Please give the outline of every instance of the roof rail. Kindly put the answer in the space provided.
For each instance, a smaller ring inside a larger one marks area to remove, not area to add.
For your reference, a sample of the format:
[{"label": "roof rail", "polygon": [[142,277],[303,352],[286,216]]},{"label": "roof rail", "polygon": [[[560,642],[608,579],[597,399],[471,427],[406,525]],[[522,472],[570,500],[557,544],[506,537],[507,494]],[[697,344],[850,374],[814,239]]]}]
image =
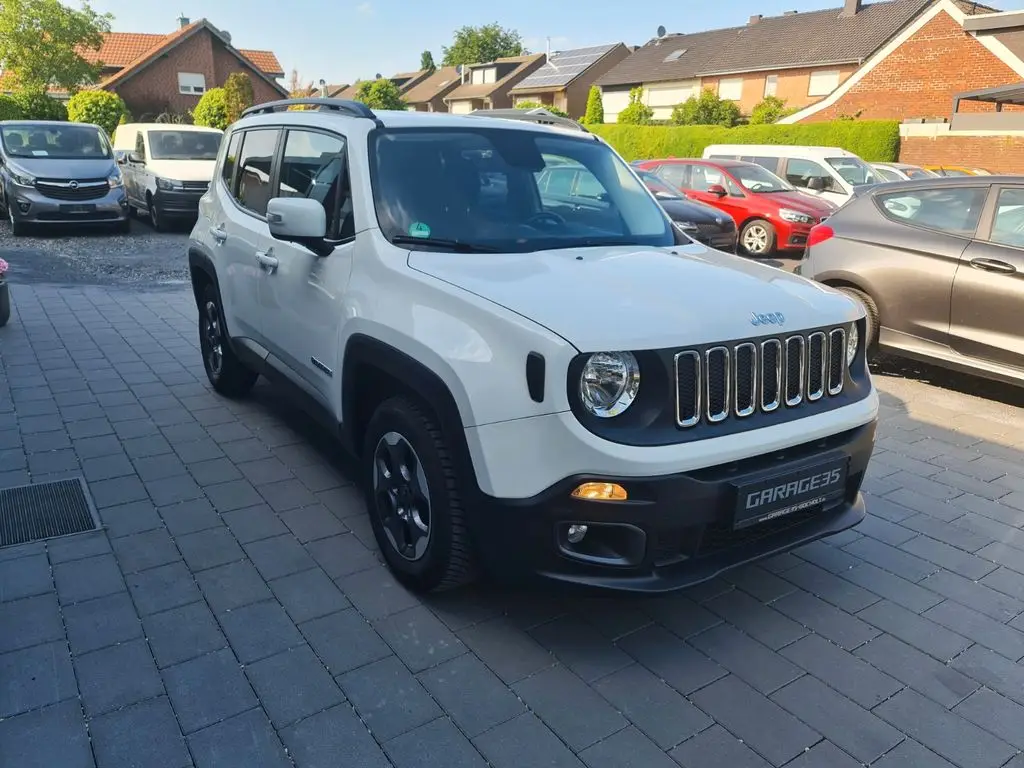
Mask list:
[{"label": "roof rail", "polygon": [[294,98],[262,103],[245,109],[240,116],[244,117],[249,115],[268,114],[295,106],[306,106],[315,107],[319,110],[335,111],[342,112],[350,116],[370,119],[379,123],[379,119],[369,107],[361,102],[343,99],[319,98]]},{"label": "roof rail", "polygon": [[583,125],[569,118],[556,115],[548,110],[543,108],[522,109],[516,108],[507,109],[475,110],[469,116],[487,117],[518,120],[567,128],[585,133],[590,133]]}]

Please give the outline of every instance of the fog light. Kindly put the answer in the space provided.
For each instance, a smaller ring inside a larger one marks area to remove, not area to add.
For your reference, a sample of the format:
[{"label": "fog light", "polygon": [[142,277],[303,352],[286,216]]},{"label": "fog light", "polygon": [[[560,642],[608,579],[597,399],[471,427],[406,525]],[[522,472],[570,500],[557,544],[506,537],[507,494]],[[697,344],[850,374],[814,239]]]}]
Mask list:
[{"label": "fog light", "polygon": [[618,484],[612,483],[586,482],[580,485],[571,493],[572,497],[582,499],[590,500],[623,501],[627,500],[628,495],[625,489]]},{"label": "fog light", "polygon": [[31,207],[30,203],[24,202],[19,201],[18,205],[22,213],[27,213]]},{"label": "fog light", "polygon": [[573,524],[568,527],[567,539],[569,543],[576,544],[580,542],[585,538],[589,526],[580,524]]}]

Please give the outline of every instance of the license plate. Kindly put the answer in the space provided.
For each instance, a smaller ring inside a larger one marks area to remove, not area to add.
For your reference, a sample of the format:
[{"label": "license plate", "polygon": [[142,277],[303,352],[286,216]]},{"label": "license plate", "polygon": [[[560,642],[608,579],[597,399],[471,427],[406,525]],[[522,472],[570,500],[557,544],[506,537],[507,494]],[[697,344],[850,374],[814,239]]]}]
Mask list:
[{"label": "license plate", "polygon": [[818,506],[843,495],[846,483],[848,460],[843,458],[802,469],[782,473],[760,481],[736,485],[737,497],[733,528],[740,529],[755,525]]},{"label": "license plate", "polygon": [[77,214],[92,213],[95,209],[95,205],[81,204],[62,204],[60,208],[62,213]]}]

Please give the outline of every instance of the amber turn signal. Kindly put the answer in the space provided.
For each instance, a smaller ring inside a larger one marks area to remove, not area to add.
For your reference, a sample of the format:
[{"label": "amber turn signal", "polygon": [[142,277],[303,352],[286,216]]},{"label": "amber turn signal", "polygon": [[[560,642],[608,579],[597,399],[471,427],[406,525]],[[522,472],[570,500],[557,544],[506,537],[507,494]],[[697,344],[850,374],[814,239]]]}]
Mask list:
[{"label": "amber turn signal", "polygon": [[624,501],[628,499],[628,495],[625,489],[620,485],[613,483],[588,482],[580,485],[572,491],[571,497],[589,500],[616,501]]}]

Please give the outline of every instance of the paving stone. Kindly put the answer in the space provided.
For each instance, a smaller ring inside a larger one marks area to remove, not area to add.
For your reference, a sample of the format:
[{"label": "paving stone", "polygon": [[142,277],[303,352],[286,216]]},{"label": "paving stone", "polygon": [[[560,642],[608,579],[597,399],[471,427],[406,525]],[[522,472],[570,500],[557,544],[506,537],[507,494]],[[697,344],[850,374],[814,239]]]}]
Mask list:
[{"label": "paving stone", "polygon": [[204,487],[241,479],[242,475],[234,464],[227,457],[223,457],[200,463],[189,465],[188,470],[197,484]]},{"label": "paving stone", "polygon": [[942,661],[947,661],[971,645],[971,641],[960,635],[888,601],[882,601],[871,606],[858,613],[859,617],[876,627],[933,656]]},{"label": "paving stone", "polygon": [[187,478],[185,465],[174,457],[167,455],[160,455],[151,457],[135,459],[133,463],[137,474],[146,483],[154,483],[161,480]]},{"label": "paving stone", "polygon": [[693,738],[688,740],[670,752],[673,759],[686,768],[696,768],[707,765],[722,765],[731,768],[769,768],[770,764],[742,742],[719,725],[714,725]]},{"label": "paving stone", "polygon": [[147,637],[158,667],[165,668],[223,648],[228,644],[210,610],[201,600],[190,604],[148,616],[144,622]]},{"label": "paving stone", "polygon": [[855,651],[855,655],[865,660],[878,669],[946,707],[952,707],[977,690],[980,684],[975,680],[921,652],[889,635],[883,635]]},{"label": "paving stone", "polygon": [[268,585],[294,622],[299,623],[330,614],[348,608],[351,604],[323,571],[317,567],[272,581]]},{"label": "paving stone", "polygon": [[396,768],[431,768],[442,762],[445,768],[486,768],[486,764],[482,757],[462,733],[446,718],[438,718],[387,742],[385,748],[389,757]]},{"label": "paving stone", "polygon": [[420,681],[462,731],[472,738],[499,724],[518,716],[525,711],[525,707],[505,684],[475,656],[466,654],[427,670],[419,675]]},{"label": "paving stone", "polygon": [[614,734],[581,752],[579,756],[589,768],[678,768],[679,763],[674,761],[637,729],[629,727]]},{"label": "paving stone", "polygon": [[0,561],[0,603],[52,592],[55,588],[50,572],[50,564],[45,552],[14,560]]},{"label": "paving stone", "polygon": [[592,682],[634,663],[633,659],[608,639],[595,633],[593,627],[580,618],[573,616],[565,616],[543,624],[531,630],[532,637],[555,656],[562,663],[585,681]]},{"label": "paving stone", "polygon": [[303,637],[277,601],[264,601],[227,611],[220,616],[220,622],[240,663],[247,664],[301,644]]},{"label": "paving stone", "polygon": [[873,565],[865,563],[842,574],[843,578],[895,603],[915,613],[919,613],[939,603],[943,598],[918,585],[883,570]]},{"label": "paving stone", "polygon": [[142,636],[142,627],[132,601],[127,592],[120,592],[112,595],[74,604],[64,608],[63,613],[71,647],[74,653],[79,654],[95,650]]},{"label": "paving stone", "polygon": [[[722,619],[686,597],[678,594],[654,597],[644,603],[644,610],[660,624],[681,638],[686,639],[721,623]],[[795,562],[801,562],[793,556]]]},{"label": "paving stone", "polygon": [[294,509],[281,513],[281,518],[298,540],[303,543],[335,536],[345,533],[350,529],[322,505],[315,505]]},{"label": "paving stone", "polygon": [[784,573],[784,578],[808,592],[845,611],[856,612],[880,600],[879,596],[841,577],[835,575],[810,563],[804,563],[788,570]]},{"label": "paving stone", "polygon": [[125,476],[89,483],[89,490],[98,509],[125,504],[130,502],[148,499],[146,489],[140,480],[134,476]]},{"label": "paving stone", "polygon": [[519,630],[508,619],[501,617],[480,623],[458,632],[459,638],[492,670],[507,683],[512,683],[554,664],[554,658],[523,631]]},{"label": "paving stone", "polygon": [[107,535],[102,531],[90,532],[49,540],[46,544],[46,550],[51,564],[62,563],[112,552]]},{"label": "paving stone", "polygon": [[312,647],[334,675],[340,674],[391,655],[391,650],[355,609],[349,609],[303,623],[299,628]]},{"label": "paving stone", "polygon": [[178,561],[181,557],[174,541],[165,529],[158,528],[153,530],[115,539],[112,543],[113,548],[122,572],[128,574],[146,570]]},{"label": "paving stone", "polygon": [[203,531],[223,525],[221,520],[208,501],[204,499],[195,499],[169,506],[161,507],[158,512],[172,536],[178,537],[187,534]]},{"label": "paving stone", "polygon": [[792,593],[772,604],[775,609],[847,650],[851,650],[868,641],[879,634],[878,630],[861,620],[803,591]]},{"label": "paving stone", "polygon": [[73,448],[83,463],[90,459],[108,456],[123,456],[124,452],[120,441],[115,435],[104,435],[73,440]]},{"label": "paving stone", "polygon": [[204,493],[191,477],[182,475],[145,482],[145,487],[153,503],[159,506],[165,506],[185,501],[201,498]]},{"label": "paving stone", "polygon": [[196,768],[227,768],[231,766],[245,766],[249,768],[288,768],[292,766],[281,741],[263,713],[259,709],[254,709],[211,726],[188,736],[189,747],[195,759]]},{"label": "paving stone", "polygon": [[[463,642],[424,606],[417,606],[373,622],[375,629],[414,674],[468,652]],[[328,584],[330,583],[320,570],[306,572],[317,574]],[[325,594],[331,595],[326,586],[322,585]]]},{"label": "paving stone", "polygon": [[683,694],[688,694],[726,675],[727,671],[710,659],[659,626],[652,625],[621,639],[617,645],[631,656]]},{"label": "paving stone", "polygon": [[1024,749],[1024,707],[1003,696],[986,689],[981,689],[973,694],[952,710],[954,713],[969,720],[985,730],[997,736],[1018,749]]},{"label": "paving stone", "polygon": [[962,768],[993,768],[1001,766],[1016,753],[1016,749],[964,719],[959,717],[911,690],[906,690],[879,706],[873,711],[919,742]]},{"label": "paving stone", "polygon": [[804,674],[804,672],[778,653],[772,651],[738,630],[728,625],[721,625],[689,639],[689,643],[722,666],[762,693],[771,693]]},{"label": "paving stone", "polygon": [[332,579],[341,579],[352,574],[375,567],[379,564],[375,556],[354,534],[350,533],[311,542],[305,546],[309,553]]},{"label": "paving stone", "polygon": [[806,629],[772,608],[764,605],[742,592],[733,591],[708,601],[704,606],[712,611],[775,651],[807,634]]},{"label": "paving stone", "polygon": [[998,567],[994,563],[926,536],[919,536],[902,544],[899,548],[972,580],[980,579]]},{"label": "paving stone", "polygon": [[99,768],[114,768],[118,766],[160,766],[164,768],[191,768],[192,762],[169,702],[166,697],[161,696],[90,720],[89,728],[93,747]]},{"label": "paving stone", "polygon": [[812,676],[805,676],[773,694],[772,699],[862,763],[869,764],[887,752],[901,741],[903,736],[900,732],[850,700],[837,693]]},{"label": "paving stone", "polygon": [[220,721],[246,711],[257,705],[257,699],[230,649],[224,649],[165,669],[162,673],[169,697],[182,730],[186,735]]},{"label": "paving stone", "polygon": [[338,679],[343,690],[365,724],[379,741],[385,741],[426,723],[441,715],[441,711],[422,686],[396,657],[388,657],[342,675]]},{"label": "paving stone", "polygon": [[904,684],[879,671],[866,662],[817,635],[809,635],[779,651],[782,655],[851,700],[868,709],[885,700],[902,688]]},{"label": "paving stone", "polygon": [[937,570],[938,566],[923,559],[873,539],[866,537],[843,547],[844,551],[893,574],[914,582],[918,582]]},{"label": "paving stone", "polygon": [[[67,644],[61,640],[0,654],[0,680],[4,681],[0,689],[0,728],[4,719],[26,711],[56,703],[63,700],[76,697],[78,692]],[[5,754],[5,750],[0,749],[0,755]]]},{"label": "paving stone", "polygon": [[140,616],[144,616],[191,603],[201,598],[192,575],[182,560],[142,572],[131,574],[127,577],[128,588]]},{"label": "paving stone", "polygon": [[945,523],[926,515],[921,514],[904,521],[903,525],[915,531],[925,534],[929,537],[967,552],[976,552],[994,541],[991,536],[985,535],[968,525],[963,525],[961,519],[951,523]]},{"label": "paving stone", "polygon": [[250,562],[243,560],[203,571],[195,576],[204,596],[216,614],[231,611],[246,605],[271,598],[272,594],[266,583]]},{"label": "paving stone", "polygon": [[[927,749],[916,742],[908,738],[882,758],[874,765],[880,768],[954,768],[952,764],[945,760],[935,753]],[[1010,762],[1007,768],[1015,768]]]},{"label": "paving stone", "polygon": [[494,768],[521,768],[525,765],[542,765],[554,768],[582,768],[583,764],[534,714],[527,713],[492,729],[472,741]]},{"label": "paving stone", "polygon": [[294,537],[290,534],[251,542],[245,545],[244,549],[265,580],[272,580],[314,567],[315,563]]},{"label": "paving stone", "polygon": [[976,645],[969,649],[952,661],[952,666],[957,672],[967,676],[976,684],[981,684],[1010,698],[1020,704],[1024,705],[1024,668],[989,650]]},{"label": "paving stone", "polygon": [[256,505],[262,503],[263,499],[252,485],[244,480],[235,480],[214,485],[206,486],[204,490],[206,495],[213,504],[217,511],[223,513]]},{"label": "paving stone", "polygon": [[145,641],[139,639],[76,656],[74,662],[85,710],[90,717],[160,695],[164,690],[152,656]]},{"label": "paving stone", "polygon": [[932,620],[950,629],[955,629],[964,636],[1015,661],[1024,657],[1024,633],[951,600],[947,600],[923,613],[924,618]]},{"label": "paving stone", "polygon": [[691,698],[695,704],[710,715],[721,725],[744,741],[748,746],[773,763],[782,764],[792,759],[820,740],[821,736],[805,724],[762,695],[743,683],[735,676],[731,675],[693,694]]},{"label": "paving stone", "polygon": [[281,736],[296,764],[305,768],[337,768],[341,766],[358,766],[362,768],[392,768],[383,752],[349,705],[343,704],[303,720],[281,732]]},{"label": "paving stone", "polygon": [[31,454],[27,457],[29,469],[33,477],[54,473],[71,473],[79,471],[79,464],[77,456],[71,448],[44,453]]},{"label": "paving stone", "polygon": [[253,461],[243,462],[236,465],[238,469],[247,480],[256,486],[260,486],[293,478],[291,471],[278,458],[271,457]]},{"label": "paving stone", "polygon": [[969,580],[948,571],[941,571],[922,582],[922,586],[1001,622],[1009,621],[1024,611],[1024,602],[1006,595],[982,583]]},{"label": "paving stone", "polygon": [[898,546],[916,537],[916,532],[881,518],[870,514],[856,527],[860,533],[892,546]]},{"label": "paving stone", "polygon": [[95,767],[85,722],[83,721],[79,701],[69,700],[59,704],[6,719],[0,719],[0,742],[4,764],[21,768],[91,768]]},{"label": "paving stone", "polygon": [[53,565],[53,574],[61,604],[68,604],[114,593],[125,589],[125,584],[117,563],[113,555],[107,554]]},{"label": "paving stone", "polygon": [[245,557],[245,553],[226,527],[222,526],[176,537],[176,543],[189,567],[194,573],[241,560]]},{"label": "paving stone", "polygon": [[324,666],[308,646],[302,645],[248,665],[246,669],[247,676],[275,727],[280,729],[316,713],[342,703],[346,698]]},{"label": "paving stone", "polygon": [[258,506],[237,510],[225,513],[221,516],[231,530],[238,542],[244,545],[257,540],[274,537],[288,533],[288,529],[281,521],[277,514],[264,504]]}]

